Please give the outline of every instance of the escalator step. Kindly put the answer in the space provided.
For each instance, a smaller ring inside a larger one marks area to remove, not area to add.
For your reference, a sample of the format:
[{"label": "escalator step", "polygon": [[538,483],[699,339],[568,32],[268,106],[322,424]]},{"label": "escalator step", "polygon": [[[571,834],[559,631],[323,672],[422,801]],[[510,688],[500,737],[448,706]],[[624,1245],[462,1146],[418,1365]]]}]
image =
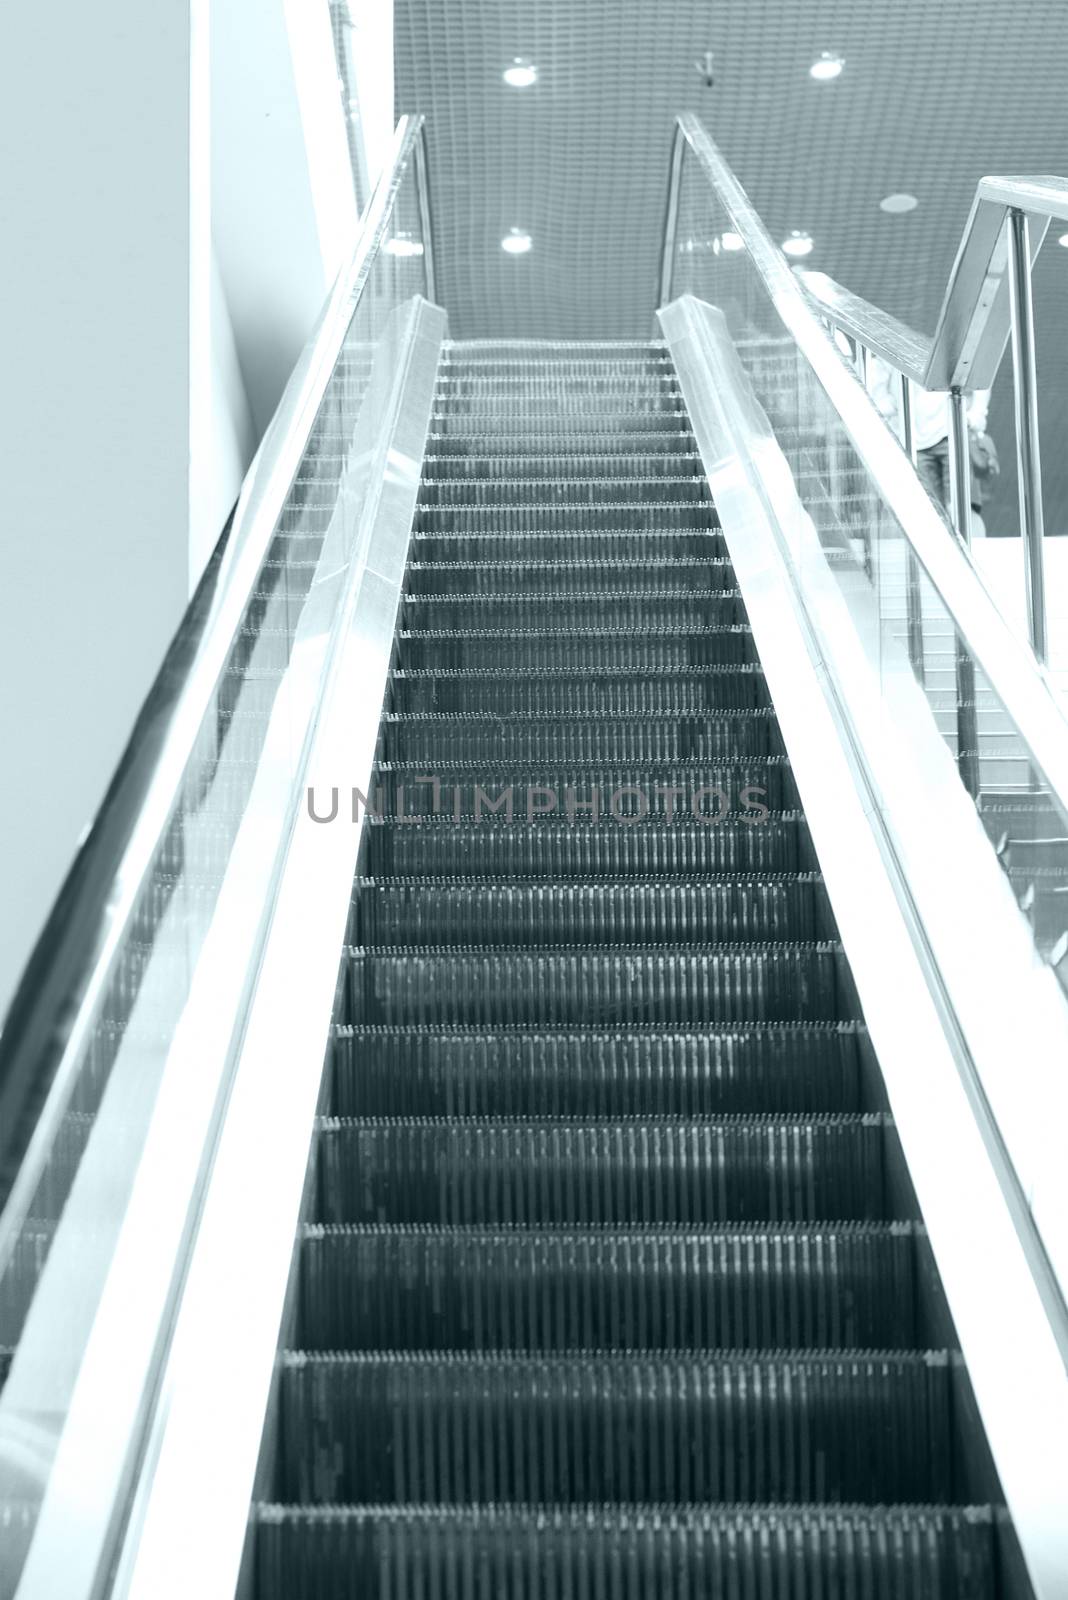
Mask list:
[{"label": "escalator step", "polygon": [[330,1109],[336,1117],[402,1116],[703,1117],[738,1113],[859,1111],[862,1106],[862,1024],[758,1024],[732,1029],[712,1028],[698,1032],[666,1032],[649,1029],[544,1031],[352,1027],[334,1026],[329,1053]]},{"label": "escalator step", "polygon": [[516,435],[517,417],[515,412],[470,399],[456,407],[441,395],[435,400],[429,426],[434,437],[462,440],[465,450],[473,439],[525,440],[534,448],[554,449],[562,438],[605,441],[627,440],[661,432],[688,442],[692,437],[689,415],[678,396],[659,397],[637,411],[620,408],[583,408],[569,415],[549,405],[524,404],[522,415],[523,434]]},{"label": "escalator step", "polygon": [[[490,782],[482,764],[462,769],[438,766],[428,775],[425,763],[381,764],[370,794],[369,872],[378,878],[391,875],[515,877],[668,876],[709,877],[721,872],[792,871],[811,866],[808,828],[800,812],[773,809],[794,790],[789,766],[770,757],[765,766],[708,771],[704,766],[594,772],[576,787],[571,776],[551,770],[504,771]],[[627,820],[624,809],[637,789],[650,813],[645,821]],[[433,776],[441,783],[438,814],[434,812]],[[577,809],[595,801],[598,816]],[[511,790],[511,821],[506,811]],[[555,796],[555,809],[544,811]]]},{"label": "escalator step", "polygon": [[612,714],[588,714],[582,718],[533,713],[521,716],[435,713],[383,714],[381,735],[383,756],[390,760],[454,761],[469,760],[534,761],[588,763],[620,761],[650,763],[702,758],[706,760],[784,753],[777,720],[771,708],[734,712],[724,709],[712,720],[706,715],[674,715],[666,709],[652,714],[636,714],[625,721]]},{"label": "escalator step", "polygon": [[410,560],[406,571],[405,590],[407,597],[454,595],[472,596],[521,594],[531,590],[542,595],[572,595],[596,588],[602,601],[654,586],[697,595],[734,589],[734,567],[725,559],[709,553],[705,559],[681,558],[670,548],[670,535],[664,535],[661,554],[637,564],[629,560],[577,559],[562,561],[521,558],[508,561],[465,564],[460,562],[422,563]]},{"label": "escalator step", "polygon": [[439,385],[433,406],[448,411],[457,422],[466,422],[465,432],[480,433],[495,426],[506,432],[513,432],[517,419],[542,418],[554,433],[574,430],[585,435],[592,417],[601,414],[632,426],[640,419],[644,429],[648,418],[664,413],[678,414],[684,402],[677,383],[659,374],[635,373],[606,373],[597,378],[576,381],[565,375],[546,373],[543,377],[500,379],[446,379]]},{"label": "escalator step", "polygon": [[702,1232],[628,1229],[574,1231],[307,1227],[301,1241],[298,1341],[307,1350],[542,1351],[750,1349],[915,1348],[921,1345],[916,1287],[916,1240],[912,1225]]},{"label": "escalator step", "polygon": [[326,1595],[363,1600],[970,1600],[995,1600],[997,1560],[992,1514],[987,1508],[920,1507],[574,1507],[302,1507],[270,1504],[254,1508],[257,1590],[264,1600],[321,1600]]},{"label": "escalator step", "polygon": [[577,532],[639,530],[670,536],[680,530],[712,530],[719,525],[710,503],[692,494],[688,499],[668,501],[651,496],[644,499],[622,494],[611,500],[560,501],[550,502],[534,495],[521,502],[460,502],[443,505],[428,502],[417,505],[414,521],[415,533],[445,533],[464,534],[487,533],[560,532],[572,528]]},{"label": "escalator step", "polygon": [[948,1361],[944,1352],[812,1355],[682,1356],[373,1355],[290,1353],[283,1357],[279,1379],[280,1432],[287,1445],[279,1464],[278,1496],[282,1500],[434,1504],[690,1501],[879,1503],[953,1499]]},{"label": "escalator step", "polygon": [[736,665],[755,660],[751,631],[747,624],[729,624],[696,631],[663,629],[599,631],[546,627],[541,629],[455,632],[399,632],[396,655],[400,665],[412,670],[509,668],[520,669],[550,665],[561,669],[579,667],[595,669],[658,670],[708,664]]},{"label": "escalator step", "polygon": [[629,529],[604,529],[532,532],[458,533],[435,532],[415,533],[410,546],[410,558],[417,562],[505,563],[526,560],[537,562],[600,561],[626,562],[635,565],[661,560],[666,555],[693,561],[711,558],[722,559],[728,554],[723,536],[715,527],[675,529],[669,526],[659,530]]},{"label": "escalator step", "polygon": [[592,429],[584,436],[575,430],[562,430],[553,435],[497,430],[491,433],[437,427],[437,423],[446,419],[441,414],[432,424],[426,445],[427,456],[441,462],[441,470],[433,475],[447,475],[449,458],[462,459],[488,451],[517,460],[539,464],[548,459],[602,453],[627,462],[635,456],[657,456],[647,471],[655,473],[664,457],[671,458],[677,451],[694,452],[696,447],[692,432],[682,425],[674,429],[646,427],[641,418],[632,419],[630,426],[612,430]]},{"label": "escalator step", "polygon": [[580,415],[616,406],[630,417],[660,403],[680,404],[681,396],[675,373],[663,367],[626,366],[579,370],[548,363],[543,366],[511,371],[470,372],[458,367],[444,370],[437,388],[436,401],[459,417],[467,406],[483,407],[497,412],[513,424],[517,415],[524,415],[527,407]]},{"label": "escalator step", "polygon": [[420,483],[419,502],[422,507],[462,508],[483,506],[498,511],[502,504],[521,506],[539,505],[547,509],[555,505],[563,505],[570,509],[591,505],[605,507],[620,502],[627,504],[649,502],[662,506],[698,501],[708,511],[708,483],[703,471],[692,468],[686,475],[676,477],[657,472],[651,476],[588,477],[567,479],[551,477],[476,479],[452,476],[436,479],[424,476]]},{"label": "escalator step", "polygon": [[664,951],[559,949],[532,953],[425,947],[396,947],[384,952],[350,948],[343,959],[348,1013],[341,1020],[353,1022],[576,1023],[665,1023],[839,1020],[843,999],[842,953],[838,944],[782,944],[767,946],[723,946]]},{"label": "escalator step", "polygon": [[467,452],[439,455],[430,444],[423,460],[424,481],[431,484],[449,481],[485,484],[503,479],[503,484],[543,482],[548,479],[572,485],[591,479],[602,481],[689,478],[705,478],[701,458],[692,441],[675,440],[676,449],[644,452],[632,447],[618,452],[583,448],[574,442],[551,456],[545,453],[486,451],[484,441],[476,438]]},{"label": "escalator step", "polygon": [[489,713],[570,716],[610,714],[617,716],[694,714],[708,712],[767,709],[770,703],[762,668],[747,664],[739,666],[716,665],[623,672],[592,669],[582,672],[543,667],[536,673],[488,669],[395,669],[390,675],[389,697],[394,713],[443,712],[468,715]]},{"label": "escalator step", "polygon": [[669,588],[653,588],[646,578],[643,589],[606,596],[595,587],[563,596],[555,593],[457,594],[401,598],[403,628],[410,630],[441,630],[450,632],[511,629],[537,630],[550,626],[585,629],[595,637],[602,629],[616,632],[627,627],[644,630],[663,626],[694,631],[718,626],[747,623],[747,616],[738,590],[726,589],[701,594]]},{"label": "escalator step", "polygon": [[883,1113],[861,1115],[665,1120],[652,1126],[640,1120],[453,1121],[426,1119],[355,1120],[321,1119],[318,1135],[319,1211],[320,1222],[564,1225],[824,1221],[848,1218],[867,1222],[893,1220],[884,1170],[889,1121]]},{"label": "escalator step", "polygon": [[355,946],[481,946],[496,947],[604,944],[619,946],[787,940],[813,941],[831,933],[822,878],[816,873],[784,878],[723,879],[710,883],[647,881],[583,883],[579,881],[506,884],[417,880],[397,883],[360,879],[354,889],[348,939]]}]

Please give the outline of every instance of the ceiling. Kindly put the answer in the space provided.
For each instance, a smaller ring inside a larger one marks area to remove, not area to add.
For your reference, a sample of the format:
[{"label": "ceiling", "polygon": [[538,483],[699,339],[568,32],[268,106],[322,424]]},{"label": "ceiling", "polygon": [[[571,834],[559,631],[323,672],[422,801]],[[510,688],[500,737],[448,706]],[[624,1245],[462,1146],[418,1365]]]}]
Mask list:
[{"label": "ceiling", "polygon": [[[1068,172],[1068,6],[1061,0],[674,0],[395,0],[396,104],[427,115],[439,293],[454,337],[649,337],[652,331],[672,120],[684,108],[700,114],[776,239],[799,227],[816,239],[807,266],[823,270],[922,330],[931,331],[976,183],[984,173]],[[1068,531],[1068,387],[1062,371],[1068,333],[1068,253],[1050,238],[1035,274],[1048,532]],[[989,527],[1016,528],[1011,390],[1005,361],[989,421],[1005,470]],[[517,91],[503,84],[502,68],[517,55],[535,61],[540,76],[535,87]],[[832,83],[814,83],[807,68],[823,49],[845,55],[845,71]],[[905,190],[920,200],[912,213],[887,216],[877,204],[885,194]],[[499,241],[514,226],[533,235],[530,254],[509,257]],[[715,84],[707,89],[693,63],[710,48],[715,54]]]}]

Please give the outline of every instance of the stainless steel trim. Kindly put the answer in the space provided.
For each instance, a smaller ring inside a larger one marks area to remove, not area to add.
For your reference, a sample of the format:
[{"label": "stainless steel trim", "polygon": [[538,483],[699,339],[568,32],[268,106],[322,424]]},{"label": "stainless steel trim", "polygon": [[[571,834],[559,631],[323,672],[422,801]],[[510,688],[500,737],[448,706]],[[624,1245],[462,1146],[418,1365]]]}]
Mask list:
[{"label": "stainless steel trim", "polygon": [[[914,673],[921,684],[926,681],[926,668],[923,631],[922,589],[918,564],[914,554],[910,548],[906,558],[906,597],[908,650]],[[914,467],[916,462],[915,444],[912,420],[912,404],[911,381],[902,372],[899,376],[900,390],[900,411],[902,446]]]},{"label": "stainless steel trim", "polygon": [[1045,664],[1048,656],[1044,570],[1044,520],[1039,435],[1035,339],[1030,267],[1029,222],[1026,212],[1013,206],[1009,214],[1009,274],[1012,305],[1012,340],[1019,503],[1029,635],[1037,658]]},{"label": "stainless steel trim", "polygon": [[[955,641],[956,713],[957,733],[957,761],[962,783],[973,798],[978,797],[980,790],[978,727],[974,662],[967,646],[957,637]],[[950,513],[956,535],[964,549],[970,548],[970,464],[968,450],[968,432],[965,397],[961,389],[955,388],[950,393],[949,461],[951,501]]]},{"label": "stainless steel trim", "polygon": [[1056,803],[1068,814],[1068,726],[1052,681],[1004,620],[959,541],[946,537],[946,525],[914,472],[901,471],[905,458],[900,446],[819,320],[814,302],[771,239],[739,182],[696,116],[688,112],[678,118],[684,137],[740,236],[782,322],[815,373],[864,464],[971,653],[1024,740]]},{"label": "stainless steel trim", "polygon": [[969,549],[971,541],[970,528],[971,499],[970,467],[966,399],[963,391],[959,387],[951,390],[949,396],[949,451],[948,458],[950,482],[950,514],[954,529],[963,546]]},{"label": "stainless steel trim", "polygon": [[[170,818],[183,775],[309,437],[321,400],[389,223],[396,198],[422,126],[422,117],[403,117],[398,124],[389,161],[360,224],[350,260],[337,279],[309,345],[303,353],[245,479],[208,616],[185,676],[155,708],[156,724],[163,729],[153,766],[123,787],[121,769],[112,791],[121,795],[124,817],[100,812],[82,854],[107,857],[94,863],[87,876],[100,886],[82,960],[64,952],[70,977],[37,1035],[0,1039],[0,1077],[41,1070],[40,1055],[46,1050],[59,1054],[45,1101],[0,1216],[0,1274],[10,1258],[72,1092],[80,1058],[140,889]],[[35,989],[45,983],[40,968],[55,958],[40,947],[30,971]],[[21,995],[15,1003],[32,1010],[33,996]],[[128,751],[123,762],[133,767],[133,753]]]},{"label": "stainless steel trim", "polygon": [[666,305],[670,298],[678,225],[678,210],[684,148],[683,136],[680,128],[677,124],[673,132],[663,248],[661,261],[659,305]]},{"label": "stainless steel trim", "polygon": [[1039,1600],[1061,1600],[1068,1559],[1068,1447],[1068,1323],[1062,1290],[1068,1259],[1066,1179],[1058,1142],[1068,1103],[1062,1056],[1068,1047],[1068,1003],[1049,969],[1036,961],[1029,930],[992,853],[903,651],[887,644],[875,616],[857,618],[826,558],[778,443],[743,371],[720,312],[686,296],[659,313],[713,492],[838,922],[982,1415]]}]

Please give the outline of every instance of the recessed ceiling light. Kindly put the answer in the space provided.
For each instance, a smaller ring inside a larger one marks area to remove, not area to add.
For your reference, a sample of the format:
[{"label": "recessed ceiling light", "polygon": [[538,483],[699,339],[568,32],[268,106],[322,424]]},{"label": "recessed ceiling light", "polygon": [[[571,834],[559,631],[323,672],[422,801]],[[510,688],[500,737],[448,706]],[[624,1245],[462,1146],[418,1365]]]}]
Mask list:
[{"label": "recessed ceiling light", "polygon": [[744,247],[744,242],[741,236],[737,233],[733,231],[727,231],[722,234],[720,238],[721,248],[727,252],[734,252],[741,251]]},{"label": "recessed ceiling light", "polygon": [[1068,231],[1059,236],[1057,243],[1065,248],[1068,248]]},{"label": "recessed ceiling light", "polygon": [[537,68],[530,60],[516,57],[504,70],[503,75],[505,83],[514,88],[521,89],[533,86],[537,82],[538,76]]},{"label": "recessed ceiling light", "polygon": [[529,252],[532,247],[532,238],[530,234],[518,228],[513,228],[501,239],[501,247],[506,253],[517,255]]},{"label": "recessed ceiling light", "polygon": [[794,229],[782,243],[783,252],[792,258],[800,258],[808,256],[814,248],[814,241],[810,234],[804,231]]},{"label": "recessed ceiling light", "polygon": [[884,212],[890,214],[904,214],[915,210],[919,203],[916,196],[906,192],[895,192],[884,197],[879,203],[880,209]]},{"label": "recessed ceiling light", "polygon": [[811,78],[822,83],[832,81],[842,74],[845,63],[844,56],[828,51],[823,51],[811,65],[809,71]]},{"label": "recessed ceiling light", "polygon": [[406,235],[398,235],[385,241],[384,248],[387,253],[396,257],[406,258],[423,256],[424,251],[423,243]]}]

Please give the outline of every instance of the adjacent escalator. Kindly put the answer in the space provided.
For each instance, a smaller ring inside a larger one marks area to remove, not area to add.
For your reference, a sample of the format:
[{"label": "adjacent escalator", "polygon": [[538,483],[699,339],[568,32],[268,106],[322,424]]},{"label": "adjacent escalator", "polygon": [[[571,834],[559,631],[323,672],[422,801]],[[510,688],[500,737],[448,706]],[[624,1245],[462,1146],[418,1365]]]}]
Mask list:
[{"label": "adjacent escalator", "polygon": [[735,1600],[986,1600],[1007,1594],[998,1493],[739,593],[668,356],[655,345],[449,346],[442,367],[381,734],[375,788],[356,885],[287,1326],[248,1548],[259,1600],[368,1596],[506,1600],[723,1596]]}]

